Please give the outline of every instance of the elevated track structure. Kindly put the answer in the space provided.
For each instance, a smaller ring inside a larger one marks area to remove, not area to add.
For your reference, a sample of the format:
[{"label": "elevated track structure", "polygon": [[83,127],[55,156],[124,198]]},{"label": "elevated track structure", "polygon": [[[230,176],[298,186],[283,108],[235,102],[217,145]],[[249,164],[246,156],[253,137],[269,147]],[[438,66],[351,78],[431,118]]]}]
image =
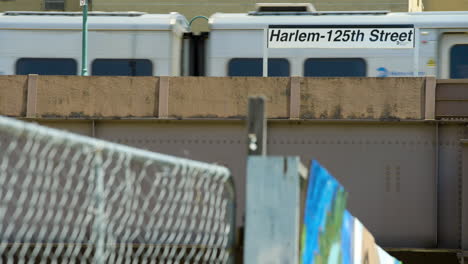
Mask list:
[{"label": "elevated track structure", "polygon": [[298,155],[305,165],[313,158],[318,160],[333,173],[349,192],[349,208],[368,228],[375,236],[376,242],[395,254],[440,252],[456,258],[468,250],[468,80],[437,80],[431,77],[417,78],[313,78],[291,77],[278,78],[210,77],[94,77],[29,75],[25,76],[0,76],[0,114],[127,145],[167,154],[221,164],[230,169],[236,185],[237,223],[239,228],[243,226],[247,145],[246,130],[247,98],[252,95],[264,95],[267,100],[268,132],[267,145],[268,155]]}]

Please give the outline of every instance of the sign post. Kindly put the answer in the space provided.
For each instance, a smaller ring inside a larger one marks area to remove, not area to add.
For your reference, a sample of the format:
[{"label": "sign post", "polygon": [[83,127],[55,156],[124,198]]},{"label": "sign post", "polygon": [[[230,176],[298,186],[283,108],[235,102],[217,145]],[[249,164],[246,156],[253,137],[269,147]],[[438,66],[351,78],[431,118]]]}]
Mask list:
[{"label": "sign post", "polygon": [[267,134],[267,125],[265,97],[261,96],[256,97],[249,97],[248,108],[248,120],[247,124],[248,130],[248,155],[259,155],[266,156]]},{"label": "sign post", "polygon": [[87,21],[88,11],[88,0],[80,0],[80,6],[82,6],[83,12],[83,16],[82,14],[83,19],[82,32],[82,60],[81,62],[82,66],[81,75],[84,76],[88,76],[87,63],[88,62],[87,55],[88,43],[87,39],[88,35],[88,25]]},{"label": "sign post", "polygon": [[268,44],[269,40],[268,37],[268,28],[266,28],[265,27],[264,32],[263,53],[263,77],[268,77]]}]

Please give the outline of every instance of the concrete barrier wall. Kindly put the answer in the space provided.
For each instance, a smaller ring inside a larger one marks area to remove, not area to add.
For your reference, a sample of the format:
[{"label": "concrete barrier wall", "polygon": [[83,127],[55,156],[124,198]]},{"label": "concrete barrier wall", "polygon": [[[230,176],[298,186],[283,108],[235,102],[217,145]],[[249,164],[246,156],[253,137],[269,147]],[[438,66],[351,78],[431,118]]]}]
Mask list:
[{"label": "concrete barrier wall", "polygon": [[423,119],[423,104],[425,79],[420,78],[347,78],[343,79],[339,78],[303,78],[303,83],[301,86],[301,118],[306,119],[419,119]]},{"label": "concrete barrier wall", "polygon": [[52,76],[30,76],[0,76],[0,114],[9,116],[77,118],[118,118],[133,117],[144,118],[148,117],[171,118],[245,118],[247,109],[247,98],[252,95],[264,95],[267,99],[268,118],[277,119],[391,119],[411,120],[424,119],[425,78],[308,78],[294,77],[290,78],[222,77],[108,77]]},{"label": "concrete barrier wall", "polygon": [[267,109],[269,118],[289,118],[289,90],[290,82],[289,78],[248,78],[244,77],[228,78],[212,78],[181,77],[179,78],[170,78],[169,115],[172,117],[192,118],[201,117],[226,118],[245,117],[247,112],[248,97],[255,95],[264,95],[267,100]]},{"label": "concrete barrier wall", "polygon": [[0,114],[10,116],[25,116],[26,112],[26,100],[27,92],[28,76],[0,76]]},{"label": "concrete barrier wall", "polygon": [[159,78],[153,77],[90,77],[68,76],[39,76],[37,84],[37,116],[42,117],[152,117],[159,115],[157,111],[159,83]]}]

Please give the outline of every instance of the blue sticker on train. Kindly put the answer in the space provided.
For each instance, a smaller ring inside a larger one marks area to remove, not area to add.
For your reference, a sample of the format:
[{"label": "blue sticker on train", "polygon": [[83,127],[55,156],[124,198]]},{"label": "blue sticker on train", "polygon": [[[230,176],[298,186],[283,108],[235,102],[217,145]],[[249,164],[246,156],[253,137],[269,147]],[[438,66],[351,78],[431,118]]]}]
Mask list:
[{"label": "blue sticker on train", "polygon": [[[411,71],[407,72],[395,71],[391,71],[384,67],[380,67],[376,69],[378,73],[377,76],[378,77],[410,77],[414,75],[414,72]],[[426,72],[419,72],[419,76],[425,76],[426,74]]]}]

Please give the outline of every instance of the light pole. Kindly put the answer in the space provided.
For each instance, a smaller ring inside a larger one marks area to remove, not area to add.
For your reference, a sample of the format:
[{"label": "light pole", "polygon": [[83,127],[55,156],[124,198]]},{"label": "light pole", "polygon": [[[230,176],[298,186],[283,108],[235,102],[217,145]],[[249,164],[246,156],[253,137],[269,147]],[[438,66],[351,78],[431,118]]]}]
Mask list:
[{"label": "light pole", "polygon": [[87,42],[88,32],[88,25],[87,21],[88,11],[88,0],[80,0],[80,6],[82,6],[83,12],[82,19],[83,17],[82,34],[82,60],[81,62],[82,66],[81,75],[84,76],[88,76],[87,63],[88,61],[87,56],[88,40]]}]

